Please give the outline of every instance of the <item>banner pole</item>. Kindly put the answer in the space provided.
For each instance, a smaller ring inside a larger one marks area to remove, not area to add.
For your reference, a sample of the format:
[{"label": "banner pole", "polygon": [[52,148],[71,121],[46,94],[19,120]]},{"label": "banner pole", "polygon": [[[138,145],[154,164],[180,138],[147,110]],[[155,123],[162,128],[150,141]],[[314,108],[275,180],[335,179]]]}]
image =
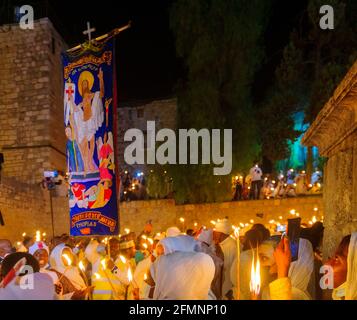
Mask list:
[{"label": "banner pole", "polygon": [[[95,43],[96,42],[102,41],[108,38],[113,37],[130,28],[132,24],[130,20],[129,23],[125,26],[118,28],[115,29],[108,33],[94,39]],[[72,48],[67,50],[67,53],[70,53],[78,50],[82,48],[83,47],[83,43]]]}]

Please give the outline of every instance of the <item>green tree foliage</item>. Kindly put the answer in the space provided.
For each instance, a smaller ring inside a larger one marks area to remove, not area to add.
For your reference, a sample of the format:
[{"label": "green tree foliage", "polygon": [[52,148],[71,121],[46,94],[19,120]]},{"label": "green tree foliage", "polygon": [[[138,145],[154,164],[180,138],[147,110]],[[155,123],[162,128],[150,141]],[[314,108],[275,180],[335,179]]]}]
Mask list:
[{"label": "green tree foliage", "polygon": [[[321,109],[331,96],[333,92],[357,57],[357,26],[356,22],[357,10],[357,3],[353,0],[309,0],[306,9],[300,18],[300,25],[291,33],[290,40],[285,49],[282,61],[276,71],[276,78],[273,85],[259,114],[261,120],[259,125],[262,141],[262,153],[273,162],[286,158],[288,154],[288,142],[293,141],[301,133],[293,131],[293,122],[291,118],[296,111],[305,111],[305,123],[312,123]],[[335,30],[321,30],[320,25],[320,20],[322,16],[319,12],[321,5],[331,5],[334,9]],[[311,156],[311,151],[307,154]]]},{"label": "green tree foliage", "polygon": [[[256,124],[252,106],[251,87],[257,67],[261,63],[264,51],[261,44],[261,36],[266,25],[268,8],[266,1],[256,0],[228,0],[224,1],[206,0],[177,0],[174,4],[171,11],[171,26],[176,39],[177,56],[182,59],[186,73],[186,78],[182,80],[178,86],[178,128],[184,128],[233,129],[233,174],[247,172],[258,155],[260,150],[258,142]],[[205,202],[229,200],[231,196],[231,176],[221,177],[213,176],[213,165],[195,165],[170,167],[169,171],[174,180],[175,197],[178,202]]]}]

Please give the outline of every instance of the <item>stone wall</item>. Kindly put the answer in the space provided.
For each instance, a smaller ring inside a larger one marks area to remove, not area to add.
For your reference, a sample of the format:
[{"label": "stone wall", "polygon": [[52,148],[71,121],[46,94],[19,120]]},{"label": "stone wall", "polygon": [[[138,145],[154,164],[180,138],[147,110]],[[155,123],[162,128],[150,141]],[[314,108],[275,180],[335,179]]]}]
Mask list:
[{"label": "stone wall", "polygon": [[[65,170],[65,138],[63,126],[62,68],[60,54],[66,45],[49,20],[45,18],[35,22],[34,30],[21,30],[18,25],[9,25],[1,27],[0,38],[0,152],[4,154],[5,162],[1,171],[0,192],[0,208],[6,225],[0,228],[0,238],[5,237],[17,241],[22,233],[33,234],[37,228],[48,234],[52,234],[49,193],[40,186],[43,176],[43,171],[52,169]],[[55,219],[55,232],[68,232],[68,228],[63,227],[67,218]],[[64,217],[63,211],[68,217],[68,208],[67,201],[62,200],[56,207],[59,216]]]},{"label": "stone wall", "polygon": [[357,61],[356,61],[334,93],[331,98],[322,109],[317,117],[303,138],[303,143],[307,146],[317,146],[321,155],[327,158],[324,173],[324,195],[325,221],[324,252],[324,259],[332,255],[337,245],[343,237],[357,231]]},{"label": "stone wall", "polygon": [[0,149],[5,158],[2,175],[15,178],[21,182],[36,183],[41,181],[44,169],[65,169],[65,140],[64,131],[60,125],[63,121],[62,72],[60,54],[65,44],[48,19],[42,19],[35,22],[34,30],[21,30],[18,25],[5,26],[0,34]]},{"label": "stone wall", "polygon": [[[324,214],[322,199],[320,196],[307,197],[278,200],[270,200],[252,201],[189,205],[175,205],[174,200],[146,201],[132,202],[122,203],[120,208],[121,220],[121,233],[126,228],[136,232],[140,232],[147,221],[151,219],[156,232],[160,232],[165,230],[169,227],[176,225],[182,229],[183,225],[179,220],[181,217],[185,218],[185,228],[193,228],[195,221],[201,225],[211,226],[210,221],[228,216],[231,222],[237,226],[241,223],[250,223],[251,218],[256,223],[268,224],[272,220],[283,222],[289,217],[291,217],[290,211],[294,209],[302,218],[304,223],[308,223],[315,216],[321,219]],[[316,207],[318,211],[313,211]],[[283,219],[279,219],[280,215]]]}]

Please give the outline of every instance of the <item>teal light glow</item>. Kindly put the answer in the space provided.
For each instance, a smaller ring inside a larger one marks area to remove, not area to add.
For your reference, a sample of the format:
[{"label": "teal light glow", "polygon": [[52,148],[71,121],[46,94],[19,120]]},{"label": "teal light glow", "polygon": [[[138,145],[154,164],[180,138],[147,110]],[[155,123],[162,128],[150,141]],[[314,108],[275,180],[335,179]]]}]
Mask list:
[{"label": "teal light glow", "polygon": [[[285,172],[290,169],[293,168],[297,170],[301,170],[306,169],[307,159],[307,148],[302,145],[301,142],[303,136],[309,126],[308,124],[304,124],[304,112],[298,112],[293,117],[295,125],[294,124],[294,129],[303,132],[299,138],[293,143],[289,142],[290,150],[290,157],[284,160],[278,161],[276,167],[277,171],[281,171]],[[315,147],[313,147],[313,166],[316,167],[318,166],[319,158],[318,149]]]}]

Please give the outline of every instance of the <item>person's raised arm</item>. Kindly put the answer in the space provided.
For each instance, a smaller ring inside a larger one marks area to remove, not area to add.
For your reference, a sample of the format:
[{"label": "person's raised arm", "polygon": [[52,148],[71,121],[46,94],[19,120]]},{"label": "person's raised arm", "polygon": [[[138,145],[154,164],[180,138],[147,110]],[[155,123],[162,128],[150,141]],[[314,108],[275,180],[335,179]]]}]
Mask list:
[{"label": "person's raised arm", "polygon": [[276,262],[278,273],[278,279],[273,282],[269,285],[270,290],[270,294],[271,300],[292,300],[292,292],[291,281],[288,276],[291,260],[291,253],[288,238],[284,237],[279,244],[274,253],[274,257]]}]

